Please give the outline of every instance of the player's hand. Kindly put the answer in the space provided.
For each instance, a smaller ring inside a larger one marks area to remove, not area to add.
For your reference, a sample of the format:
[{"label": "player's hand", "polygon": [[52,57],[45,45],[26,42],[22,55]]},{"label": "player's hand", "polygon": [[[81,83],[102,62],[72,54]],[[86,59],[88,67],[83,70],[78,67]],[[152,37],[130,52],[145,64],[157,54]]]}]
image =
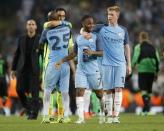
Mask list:
[{"label": "player's hand", "polygon": [[56,63],[55,62],[55,67],[58,71],[61,67],[62,62],[61,61]]},{"label": "player's hand", "polygon": [[11,76],[13,80],[16,76],[16,71],[11,71]]},{"label": "player's hand", "polygon": [[83,36],[84,36],[84,38],[88,40],[92,38],[92,35],[89,33],[85,32]]},{"label": "player's hand", "polygon": [[92,35],[91,34],[86,32],[82,32],[82,34],[84,37],[84,38],[88,40],[92,38]]},{"label": "player's hand", "polygon": [[87,55],[92,55],[93,53],[93,51],[88,49],[85,49],[83,52]]},{"label": "player's hand", "polygon": [[84,36],[84,38],[88,40],[92,38],[92,35],[89,33],[84,31],[84,29],[83,27],[80,31],[80,34]]},{"label": "player's hand", "polygon": [[127,75],[130,75],[132,73],[132,69],[131,66],[127,66]]}]

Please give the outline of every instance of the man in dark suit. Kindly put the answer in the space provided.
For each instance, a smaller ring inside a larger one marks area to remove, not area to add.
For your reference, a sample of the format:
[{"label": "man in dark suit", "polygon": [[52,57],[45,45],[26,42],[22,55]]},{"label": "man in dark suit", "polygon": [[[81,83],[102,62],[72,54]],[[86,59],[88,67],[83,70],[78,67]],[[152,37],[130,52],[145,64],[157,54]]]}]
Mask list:
[{"label": "man in dark suit", "polygon": [[[39,62],[39,56],[40,52],[39,47],[39,35],[36,34],[37,26],[35,21],[33,20],[28,20],[26,24],[27,33],[26,34],[19,37],[18,42],[18,46],[14,56],[12,67],[12,77],[18,76],[17,77],[17,92],[21,101],[21,102],[27,113],[28,117],[28,119],[37,119],[39,107],[39,77],[40,73]],[[28,98],[31,94],[31,97],[30,102]]]}]

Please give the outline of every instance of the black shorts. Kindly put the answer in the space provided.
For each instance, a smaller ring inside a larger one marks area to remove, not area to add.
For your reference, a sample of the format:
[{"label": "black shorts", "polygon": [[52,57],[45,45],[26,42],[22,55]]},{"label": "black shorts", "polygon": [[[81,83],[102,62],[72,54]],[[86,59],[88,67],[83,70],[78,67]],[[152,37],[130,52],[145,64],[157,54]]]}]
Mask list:
[{"label": "black shorts", "polygon": [[154,77],[155,76],[154,73],[139,73],[138,76],[138,81],[140,90],[144,91],[148,91],[146,92],[150,93],[152,92],[152,88]]}]

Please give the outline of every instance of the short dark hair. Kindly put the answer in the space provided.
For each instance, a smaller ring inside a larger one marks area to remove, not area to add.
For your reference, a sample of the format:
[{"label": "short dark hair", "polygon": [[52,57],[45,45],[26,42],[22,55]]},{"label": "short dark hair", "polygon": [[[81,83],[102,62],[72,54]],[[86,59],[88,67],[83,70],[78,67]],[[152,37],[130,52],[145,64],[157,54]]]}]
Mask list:
[{"label": "short dark hair", "polygon": [[55,12],[57,11],[50,11],[48,14],[48,21],[54,20],[58,20],[59,18],[57,13]]},{"label": "short dark hair", "polygon": [[81,23],[83,23],[86,19],[90,18],[95,19],[90,15],[84,15],[81,19]]},{"label": "short dark hair", "polygon": [[64,11],[66,15],[66,10],[63,8],[56,8],[55,12],[56,10],[56,12],[60,11]]}]

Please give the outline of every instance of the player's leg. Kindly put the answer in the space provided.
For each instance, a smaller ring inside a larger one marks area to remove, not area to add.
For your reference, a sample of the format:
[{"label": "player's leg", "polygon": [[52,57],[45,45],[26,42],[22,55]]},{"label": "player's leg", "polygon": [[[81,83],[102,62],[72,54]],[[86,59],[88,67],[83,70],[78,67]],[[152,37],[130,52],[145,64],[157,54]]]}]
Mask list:
[{"label": "player's leg", "polygon": [[86,75],[81,71],[79,70],[77,70],[75,76],[75,80],[76,96],[76,100],[77,110],[78,120],[74,123],[80,124],[85,122],[84,119],[84,103],[85,105],[84,100],[84,96],[85,88],[89,88],[89,85],[88,84]]},{"label": "player's leg", "polygon": [[120,117],[118,117],[120,112],[122,101],[122,88],[121,87],[117,87],[116,89],[115,87],[114,96],[114,107],[113,118],[113,122],[116,123],[120,123],[119,118]]},{"label": "player's leg", "polygon": [[43,119],[42,123],[50,123],[49,117],[50,119],[49,112],[50,100],[50,96],[59,78],[60,72],[60,70],[56,70],[54,67],[54,66],[53,62],[52,64],[49,64],[46,70],[44,82],[44,90],[43,105]]},{"label": "player's leg", "polygon": [[95,74],[88,76],[89,87],[93,89],[94,89],[95,92],[98,99],[99,99],[100,107],[99,118],[99,122],[100,124],[105,122],[104,111],[104,101],[103,92],[102,83],[101,76],[99,71],[96,71]]},{"label": "player's leg", "polygon": [[98,98],[100,105],[99,119],[99,123],[101,124],[105,122],[105,111],[104,110],[105,106],[105,102],[104,95],[103,96],[104,92],[103,89],[99,89],[101,90],[95,90],[97,98]]},{"label": "player's leg", "polygon": [[56,101],[57,97],[57,95],[56,86],[55,89],[51,92],[50,99],[49,113],[50,119],[52,122],[56,119],[54,118],[56,114],[57,106],[56,107],[57,103],[57,99]]},{"label": "player's leg", "polygon": [[77,111],[78,119],[75,123],[79,124],[84,123],[84,103],[85,105],[84,101],[84,97],[82,96],[84,96],[85,88],[77,87],[76,90],[76,99]]},{"label": "player's leg", "polygon": [[99,113],[100,109],[100,105],[99,100],[96,95],[95,92],[92,92],[91,97],[91,106],[92,108],[91,109],[92,113],[91,111],[92,115],[97,114]]},{"label": "player's leg", "polygon": [[30,81],[29,86],[29,93],[31,93],[31,103],[30,101],[31,107],[30,114],[28,118],[29,119],[37,119],[38,114],[39,110],[39,85],[40,87],[39,82],[39,77],[35,75],[31,75],[30,77],[29,75],[29,81],[30,79],[29,83]]},{"label": "player's leg", "polygon": [[123,66],[114,67],[114,76],[115,74],[114,81],[115,79],[114,84],[115,90],[114,94],[115,92],[114,99],[114,107],[113,122],[116,123],[120,123],[120,120],[119,122],[118,117],[120,112],[122,101],[122,88],[124,88],[125,83],[126,67],[125,65],[121,65]]},{"label": "player's leg", "polygon": [[69,84],[70,72],[70,68],[68,64],[66,63],[67,64],[63,64],[61,68],[61,72],[59,84],[59,91],[61,92],[62,96],[62,101],[64,109],[64,123],[67,123],[71,121],[69,117],[70,107],[69,109],[70,102],[69,93],[68,95],[69,89]]},{"label": "player's leg", "polygon": [[17,81],[16,90],[19,97],[21,103],[24,109],[23,110],[27,113],[25,114],[29,115],[30,109],[30,105],[28,101],[28,99],[26,95],[27,83],[28,79],[26,75],[24,74],[20,75],[19,73],[17,76]]},{"label": "player's leg", "polygon": [[150,103],[152,88],[152,86],[154,78],[154,74],[152,73],[139,73],[139,86],[142,92],[142,97],[144,104],[143,111],[143,115],[148,115],[150,110]]},{"label": "player's leg", "polygon": [[[43,69],[42,78],[42,82],[44,82],[45,76],[45,71],[48,65],[49,59],[48,59],[50,52],[49,48],[48,47],[48,43],[45,43],[44,48],[44,50],[43,59],[44,57],[43,62]],[[52,90],[52,92],[50,96],[50,101],[49,112],[50,120],[52,120],[53,122],[54,118],[53,109],[55,108],[54,105],[56,104],[54,104],[56,101],[56,96]]]},{"label": "player's leg", "polygon": [[113,90],[114,76],[113,77],[114,69],[113,70],[112,66],[102,66],[103,76],[103,80],[102,78],[103,82],[103,88],[105,92],[106,92],[104,96],[105,96],[105,104],[106,108],[105,106],[107,113],[107,119],[106,123],[112,123],[113,121],[113,117],[112,119],[113,115],[113,100],[114,102],[113,95]]},{"label": "player's leg", "polygon": [[84,95],[84,104],[85,102],[84,107],[84,113],[85,119],[90,119],[91,118],[89,109],[90,103],[90,99],[92,91],[90,89],[86,89]]},{"label": "player's leg", "polygon": [[63,99],[62,94],[60,91],[57,91],[57,108],[58,114],[57,112],[58,116],[59,117],[61,118],[64,117],[64,109],[62,99]]}]

